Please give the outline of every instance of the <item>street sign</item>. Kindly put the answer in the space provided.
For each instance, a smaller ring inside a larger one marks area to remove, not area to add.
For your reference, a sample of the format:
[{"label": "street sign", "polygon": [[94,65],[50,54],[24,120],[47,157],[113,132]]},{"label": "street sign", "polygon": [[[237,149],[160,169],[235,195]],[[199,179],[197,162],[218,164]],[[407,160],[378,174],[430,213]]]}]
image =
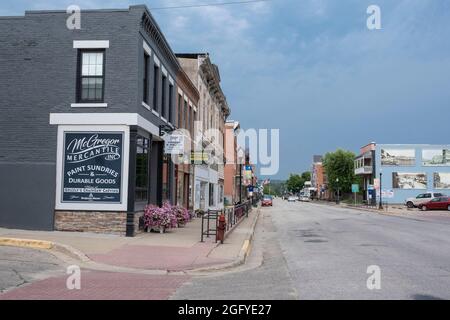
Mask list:
[{"label": "street sign", "polygon": [[379,190],[380,188],[380,180],[378,179],[374,179],[374,186],[375,190]]},{"label": "street sign", "polygon": [[207,164],[209,160],[209,156],[208,153],[202,152],[197,152],[193,151],[195,152],[191,152],[191,164],[196,165],[198,165]]},{"label": "street sign", "polygon": [[352,184],[352,192],[354,193],[358,193],[359,191],[359,184]]}]

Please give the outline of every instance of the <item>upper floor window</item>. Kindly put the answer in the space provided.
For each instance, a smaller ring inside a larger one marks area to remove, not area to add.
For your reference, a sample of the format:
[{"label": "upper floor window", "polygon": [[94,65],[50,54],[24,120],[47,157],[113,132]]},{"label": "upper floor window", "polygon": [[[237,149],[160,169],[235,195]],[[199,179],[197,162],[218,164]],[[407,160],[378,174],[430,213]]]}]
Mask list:
[{"label": "upper floor window", "polygon": [[169,105],[168,109],[169,113],[169,122],[173,123],[173,92],[174,88],[173,84],[170,84],[169,87]]},{"label": "upper floor window", "polygon": [[148,106],[149,102],[149,67],[150,57],[146,52],[144,55],[144,65],[143,84],[143,100]]},{"label": "upper floor window", "polygon": [[164,74],[162,77],[161,88],[162,86],[161,103],[161,109],[162,117],[166,119],[167,119],[167,115],[166,96],[166,90],[167,78]]},{"label": "upper floor window", "polygon": [[77,96],[78,102],[103,102],[104,100],[105,67],[105,50],[80,50],[78,58],[78,73]]},{"label": "upper floor window", "polygon": [[184,128],[188,130],[189,130],[190,125],[189,127],[190,117],[188,101],[185,100],[185,106],[184,110],[185,118]]},{"label": "upper floor window", "polygon": [[178,94],[178,128],[182,129],[183,117],[183,96],[180,94]]},{"label": "upper floor window", "polygon": [[154,79],[153,92],[153,108],[155,111],[159,111],[157,109],[158,100],[159,86],[159,66],[155,65],[154,66],[154,74],[153,81]]}]

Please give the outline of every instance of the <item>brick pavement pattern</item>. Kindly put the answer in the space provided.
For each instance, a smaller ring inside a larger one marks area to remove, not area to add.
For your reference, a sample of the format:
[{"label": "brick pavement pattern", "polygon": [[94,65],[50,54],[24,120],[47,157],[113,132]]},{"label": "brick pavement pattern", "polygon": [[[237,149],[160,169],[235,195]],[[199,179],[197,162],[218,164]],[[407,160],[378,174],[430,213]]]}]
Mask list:
[{"label": "brick pavement pattern", "polygon": [[81,290],[71,290],[67,289],[66,282],[69,275],[60,276],[46,279],[22,286],[16,289],[0,294],[0,300],[45,300],[49,299],[54,300],[166,300],[184,283],[190,280],[190,276],[168,275],[161,276],[157,275],[148,275],[124,273],[117,273],[93,271],[82,271],[81,276]]},{"label": "brick pavement pattern", "polygon": [[179,247],[157,246],[133,245],[125,245],[104,254],[92,254],[88,255],[93,261],[116,266],[143,269],[179,271],[192,269],[230,262],[233,260],[208,257],[208,253],[215,248],[215,244],[211,243],[198,243],[193,246],[187,248]]}]

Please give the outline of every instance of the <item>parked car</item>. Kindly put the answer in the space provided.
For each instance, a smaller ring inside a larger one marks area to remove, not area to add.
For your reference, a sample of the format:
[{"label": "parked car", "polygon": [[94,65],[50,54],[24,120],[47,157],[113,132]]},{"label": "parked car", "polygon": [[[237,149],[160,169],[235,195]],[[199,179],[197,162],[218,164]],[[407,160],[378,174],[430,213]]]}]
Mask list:
[{"label": "parked car", "polygon": [[298,199],[298,197],[296,196],[289,196],[288,198],[288,202],[296,202]]},{"label": "parked car", "polygon": [[299,200],[303,202],[309,202],[310,200],[311,199],[307,196],[301,196]]},{"label": "parked car", "polygon": [[273,200],[272,196],[266,195],[265,195],[262,200],[262,206],[273,206]]},{"label": "parked car", "polygon": [[419,207],[420,205],[430,201],[435,198],[443,197],[447,196],[441,193],[436,193],[430,192],[428,193],[419,194],[416,198],[410,198],[406,199],[405,204],[408,208],[410,208]]},{"label": "parked car", "polygon": [[419,205],[419,208],[424,211],[431,210],[446,210],[450,211],[450,198],[448,197],[438,197],[440,198],[435,198],[430,201],[427,202]]}]

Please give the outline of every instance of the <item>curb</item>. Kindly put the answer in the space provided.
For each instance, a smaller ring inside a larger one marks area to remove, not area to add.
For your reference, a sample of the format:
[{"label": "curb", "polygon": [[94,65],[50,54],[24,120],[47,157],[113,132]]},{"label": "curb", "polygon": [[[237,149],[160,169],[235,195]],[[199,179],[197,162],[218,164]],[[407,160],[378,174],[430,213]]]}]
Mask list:
[{"label": "curb", "polygon": [[408,216],[404,214],[408,212],[408,210],[404,210],[406,211],[402,213],[395,213],[388,211],[381,211],[377,209],[373,209],[361,207],[357,207],[346,205],[331,205],[327,204],[319,203],[321,205],[338,207],[344,209],[358,210],[372,213],[385,216],[403,218],[411,219],[420,221],[424,221],[419,219],[414,219],[418,217]]},{"label": "curb", "polygon": [[256,216],[252,224],[242,247],[238,256],[234,261],[224,264],[195,269],[175,271],[160,269],[146,269],[130,268],[104,264],[93,261],[86,255],[82,252],[70,246],[50,241],[29,239],[12,238],[0,237],[0,246],[5,246],[22,247],[26,248],[46,250],[55,255],[65,263],[72,264],[70,263],[78,262],[87,269],[92,270],[99,270],[111,272],[125,272],[141,274],[166,275],[169,274],[174,275],[181,274],[194,274],[218,271],[234,268],[244,264],[251,250],[253,237],[255,230],[256,224],[259,218],[261,211],[259,207],[256,212]]},{"label": "curb", "polygon": [[14,238],[0,237],[0,246],[6,246],[21,247],[26,248],[47,250],[53,253],[59,253],[59,258],[60,256],[65,263],[67,259],[62,258],[61,255],[67,258],[77,260],[83,263],[92,262],[92,260],[80,251],[70,246],[50,241],[29,239]]},{"label": "curb", "polygon": [[238,256],[234,261],[228,263],[212,266],[201,268],[189,270],[184,271],[187,274],[198,275],[204,273],[209,273],[213,272],[222,271],[234,268],[244,264],[247,258],[250,253],[252,246],[252,242],[255,231],[256,225],[259,219],[261,210],[258,207],[256,214],[256,216],[250,228],[251,230],[247,235],[246,239],[245,239]]},{"label": "curb", "polygon": [[54,247],[54,243],[49,241],[39,240],[28,239],[12,238],[0,237],[0,246],[10,246],[27,248],[38,249],[44,249],[49,250],[53,248]]}]

